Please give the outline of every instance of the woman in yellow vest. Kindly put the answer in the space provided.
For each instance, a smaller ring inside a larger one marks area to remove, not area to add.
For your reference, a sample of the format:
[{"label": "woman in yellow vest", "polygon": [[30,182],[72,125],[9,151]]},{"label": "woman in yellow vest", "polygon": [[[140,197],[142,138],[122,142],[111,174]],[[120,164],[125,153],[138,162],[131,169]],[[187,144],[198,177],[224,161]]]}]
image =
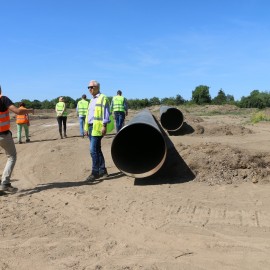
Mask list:
[{"label": "woman in yellow vest", "polygon": [[58,127],[59,129],[60,138],[63,139],[62,126],[63,126],[64,133],[64,137],[67,138],[66,130],[67,130],[66,124],[67,122],[67,114],[68,114],[66,109],[66,105],[64,101],[64,97],[60,97],[59,100],[59,101],[56,105],[55,109],[57,116]]},{"label": "woman in yellow vest", "polygon": [[101,145],[101,141],[103,137],[114,129],[114,122],[112,116],[110,112],[110,103],[108,99],[104,94],[100,93],[100,85],[98,81],[92,80],[89,84],[88,88],[92,96],[89,105],[87,112],[84,129],[85,131],[85,135],[89,137],[90,143],[90,154],[92,158],[92,170],[91,174],[86,181],[93,181],[101,177],[108,176],[107,170],[105,166],[105,161],[104,156],[102,152]]},{"label": "woman in yellow vest", "polygon": [[[24,128],[26,140],[26,143],[30,142],[29,135],[29,125],[30,127],[29,115],[27,114],[23,114],[25,115],[16,115],[17,133],[17,137],[19,145],[20,144],[22,143],[21,139],[22,133],[22,129]],[[22,109],[26,109],[24,101],[19,104],[19,108]]]}]

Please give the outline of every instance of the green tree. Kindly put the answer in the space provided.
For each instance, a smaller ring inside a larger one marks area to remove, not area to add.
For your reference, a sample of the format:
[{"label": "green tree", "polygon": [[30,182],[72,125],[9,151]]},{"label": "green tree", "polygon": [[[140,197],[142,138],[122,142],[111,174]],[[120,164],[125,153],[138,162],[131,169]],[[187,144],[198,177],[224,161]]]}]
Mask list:
[{"label": "green tree", "polygon": [[176,95],[175,101],[175,105],[180,105],[185,103],[186,102],[182,96],[178,94],[179,95]]},{"label": "green tree", "polygon": [[160,105],[160,103],[161,103],[159,98],[158,97],[154,97],[150,99],[149,100],[149,105],[152,106],[156,105]]},{"label": "green tree", "polygon": [[214,98],[213,97],[212,103],[219,105],[224,104],[227,102],[225,92],[221,89],[220,89],[217,96]]},{"label": "green tree", "polygon": [[270,96],[269,92],[261,92],[258,90],[253,90],[248,97],[242,97],[239,103],[239,107],[246,108],[257,108],[262,109],[268,107],[270,107]]},{"label": "green tree", "polygon": [[32,104],[31,108],[36,109],[41,109],[42,105],[42,103],[38,100],[34,100],[32,103]]},{"label": "green tree", "polygon": [[143,100],[137,99],[130,99],[128,102],[130,110],[131,109],[139,109],[143,108],[144,104],[143,106]]},{"label": "green tree", "polygon": [[199,85],[201,86],[197,86],[193,92],[192,90],[192,101],[198,105],[207,104],[211,103],[211,97],[209,93],[209,87],[204,85]]},{"label": "green tree", "polygon": [[[28,108],[32,108],[32,102],[30,100],[26,99],[22,99],[21,102],[23,102],[25,103],[25,107]],[[18,102],[18,107],[19,105],[20,102]]]},{"label": "green tree", "polygon": [[234,96],[232,95],[228,95],[230,94],[226,95],[226,103],[231,104],[235,103]]},{"label": "green tree", "polygon": [[45,100],[41,103],[42,105],[42,107],[40,108],[45,109],[54,109],[55,107],[55,103],[53,101]]},{"label": "green tree", "polygon": [[174,98],[170,98],[166,97],[161,99],[161,104],[164,105],[168,105],[166,106],[173,105],[174,105]]}]

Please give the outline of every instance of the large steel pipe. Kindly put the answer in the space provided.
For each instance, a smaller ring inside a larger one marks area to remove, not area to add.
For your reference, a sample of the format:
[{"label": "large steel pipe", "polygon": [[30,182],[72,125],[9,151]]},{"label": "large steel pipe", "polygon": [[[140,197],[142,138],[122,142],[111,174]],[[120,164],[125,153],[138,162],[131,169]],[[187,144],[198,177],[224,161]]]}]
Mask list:
[{"label": "large steel pipe", "polygon": [[132,118],[116,135],[113,140],[111,148],[111,153],[113,161],[118,169],[127,175],[137,178],[143,178],[152,175],[160,169],[166,159],[167,149],[165,140],[162,133],[153,116],[149,110],[143,110]]},{"label": "large steel pipe", "polygon": [[168,131],[176,131],[180,129],[183,124],[184,117],[183,116],[182,112],[178,109],[174,107],[166,106],[161,106],[160,111],[160,120],[162,127]]}]

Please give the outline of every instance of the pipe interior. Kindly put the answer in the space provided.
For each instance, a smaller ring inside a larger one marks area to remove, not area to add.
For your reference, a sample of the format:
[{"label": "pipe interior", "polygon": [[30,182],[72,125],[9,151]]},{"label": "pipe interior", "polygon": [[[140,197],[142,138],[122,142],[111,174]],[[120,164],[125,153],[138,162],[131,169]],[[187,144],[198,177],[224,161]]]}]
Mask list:
[{"label": "pipe interior", "polygon": [[116,166],[121,170],[128,173],[135,174],[141,174],[150,171],[158,166],[166,153],[166,144],[162,135],[158,130],[154,128],[150,125],[142,123],[137,123],[124,127],[116,136],[113,141],[111,151],[112,157]]},{"label": "pipe interior", "polygon": [[171,131],[179,129],[182,126],[183,122],[183,115],[181,111],[176,108],[170,108],[164,113],[162,113],[160,120],[162,125],[164,129]]}]

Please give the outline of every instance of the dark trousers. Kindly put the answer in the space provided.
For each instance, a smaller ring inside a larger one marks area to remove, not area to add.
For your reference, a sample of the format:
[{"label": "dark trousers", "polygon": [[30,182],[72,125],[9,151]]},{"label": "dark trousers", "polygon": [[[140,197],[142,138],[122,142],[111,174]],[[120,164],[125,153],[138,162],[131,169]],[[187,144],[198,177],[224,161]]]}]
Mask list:
[{"label": "dark trousers", "polygon": [[58,116],[57,119],[59,129],[59,133],[61,137],[62,135],[62,127],[63,125],[64,135],[66,135],[66,130],[67,116]]}]

